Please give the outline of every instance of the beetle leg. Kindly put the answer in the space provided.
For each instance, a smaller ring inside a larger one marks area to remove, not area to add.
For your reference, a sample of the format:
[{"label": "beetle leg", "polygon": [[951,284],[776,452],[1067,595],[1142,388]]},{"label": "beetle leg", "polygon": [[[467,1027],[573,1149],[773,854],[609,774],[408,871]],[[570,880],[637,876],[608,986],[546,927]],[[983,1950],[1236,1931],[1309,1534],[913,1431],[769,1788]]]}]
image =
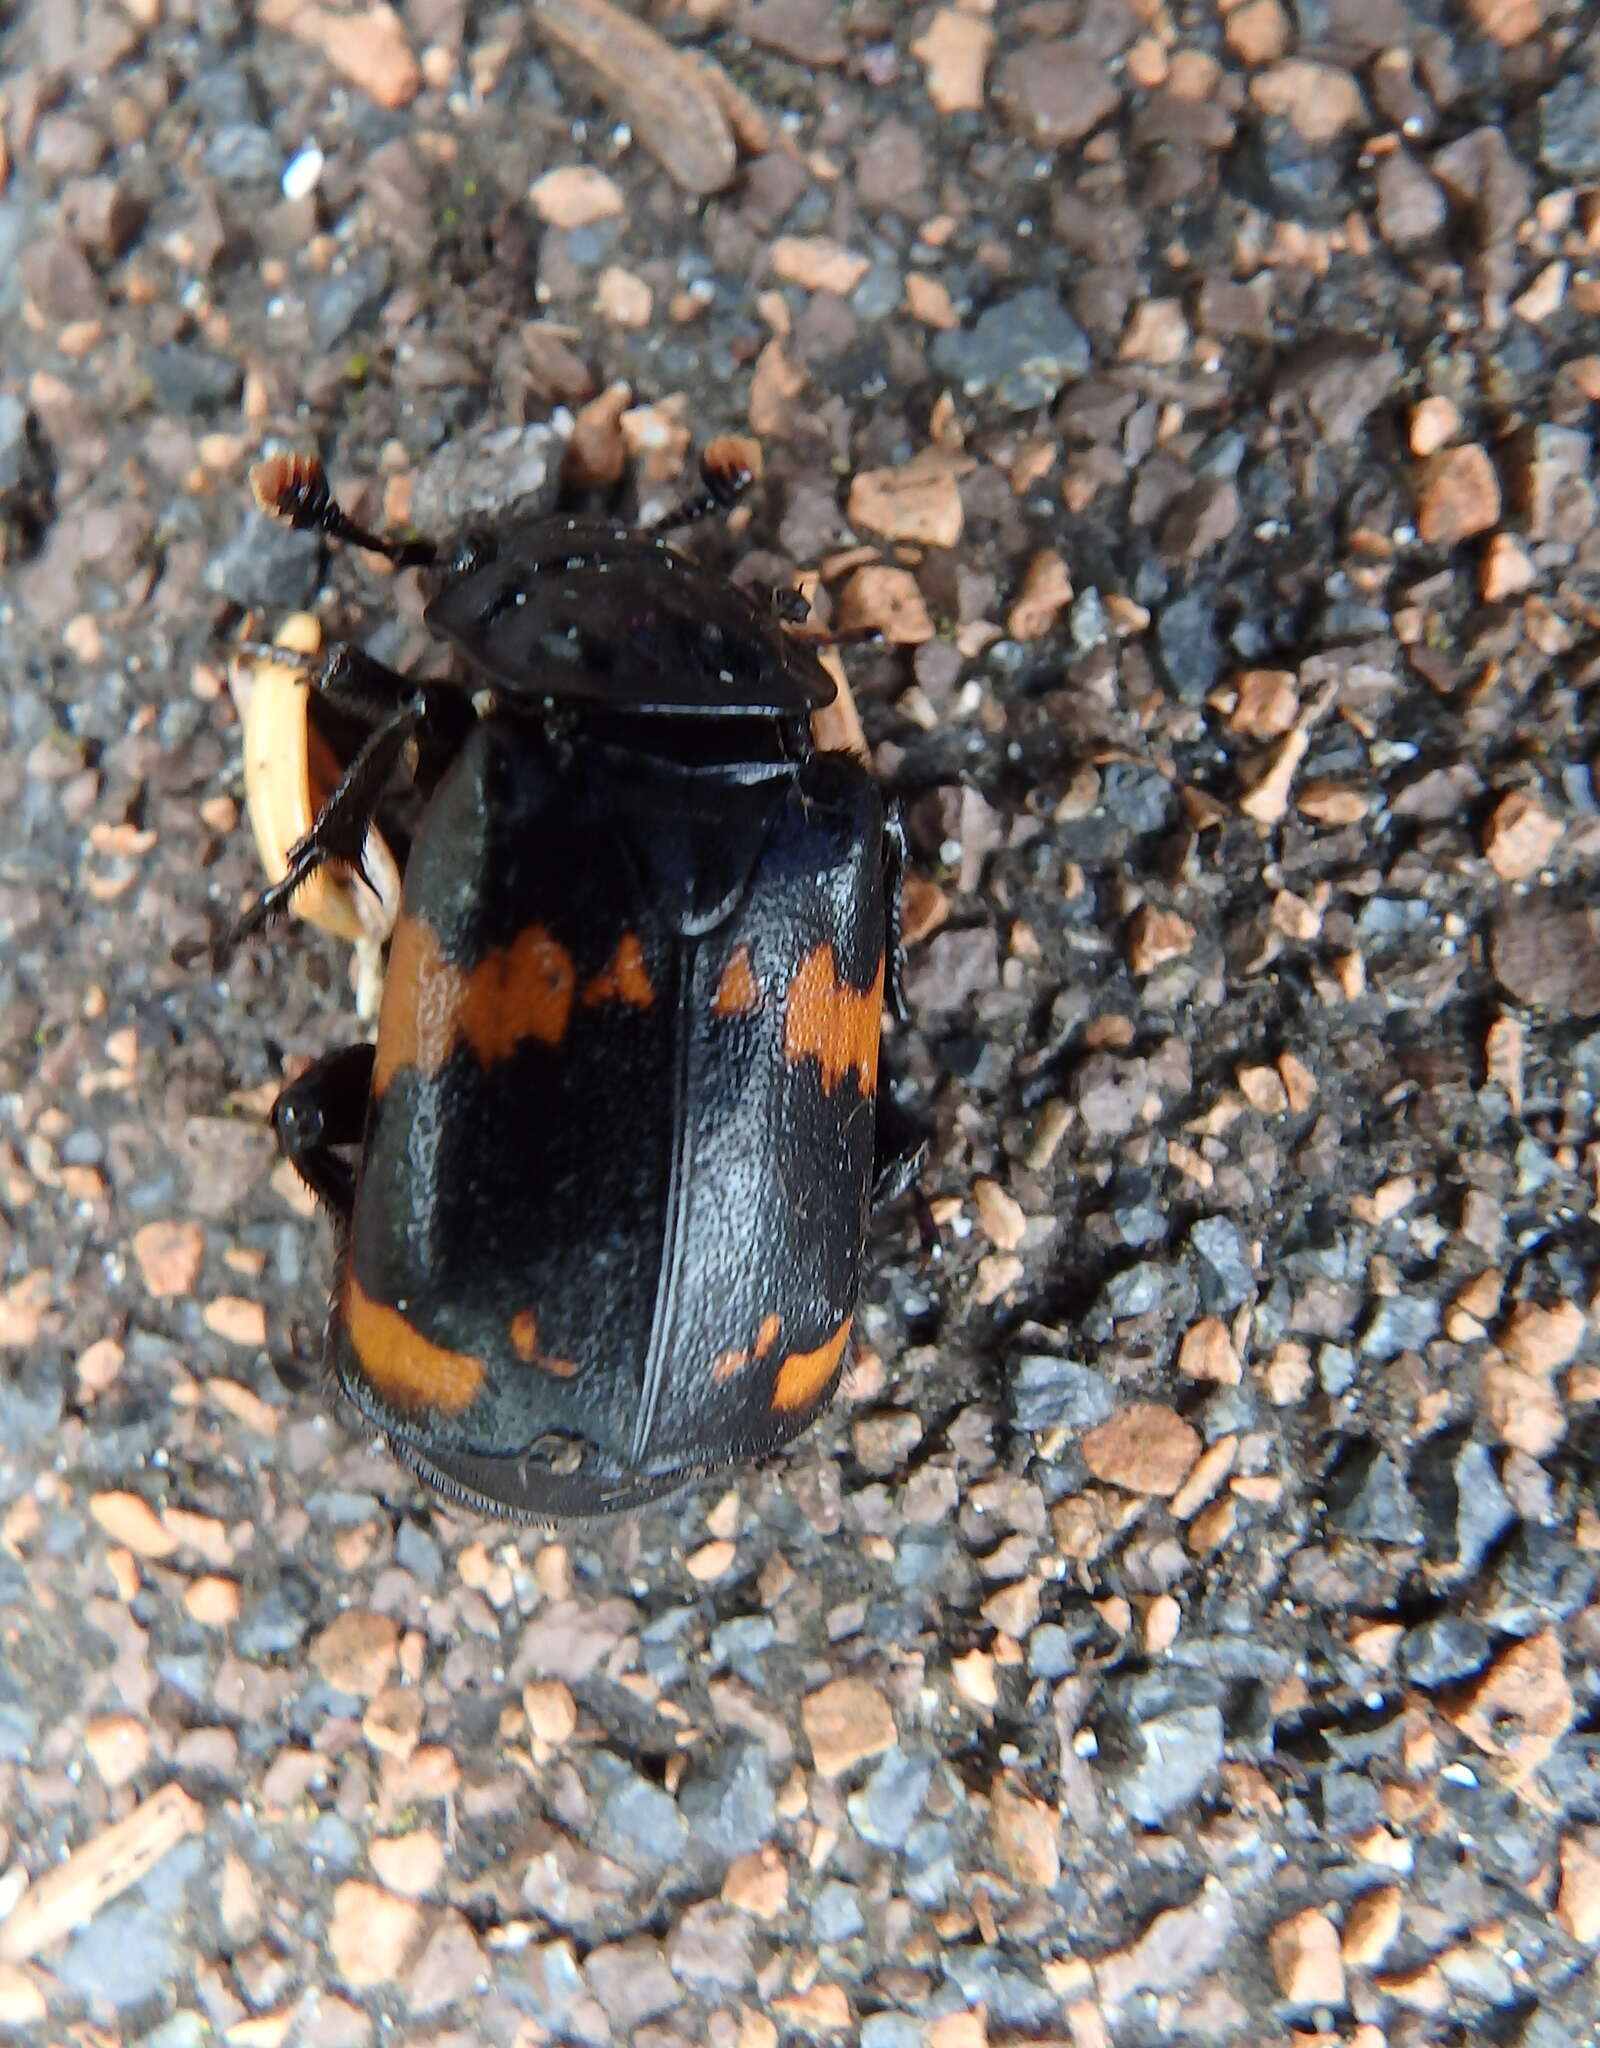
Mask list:
[{"label": "beetle leg", "polygon": [[883,837],[883,867],[886,913],[886,952],[885,995],[890,1014],[898,1022],[906,1022],[908,1015],[904,993],[904,949],[902,939],[902,893],[908,846],[901,804],[893,798],[886,807]]},{"label": "beetle leg", "polygon": [[250,471],[251,490],[261,511],[299,530],[313,529],[387,557],[399,567],[432,565],[438,556],[435,543],[424,539],[402,541],[374,534],[357,526],[333,498],[322,462],[315,456],[294,454],[271,457]]},{"label": "beetle leg", "polygon": [[310,829],[288,852],[285,876],[262,893],[235,923],[214,950],[214,959],[220,964],[243,940],[286,909],[295,892],[328,860],[342,861],[363,875],[362,860],[368,831],[404,749],[426,719],[429,706],[426,692],[415,691],[409,701],[393,712],[364,743]]},{"label": "beetle leg", "polygon": [[334,1149],[358,1145],[363,1135],[375,1053],[371,1043],[359,1043],[328,1053],[281,1091],[272,1108],[271,1120],[280,1151],[343,1228],[348,1226],[354,1197],[355,1177],[353,1166]]}]

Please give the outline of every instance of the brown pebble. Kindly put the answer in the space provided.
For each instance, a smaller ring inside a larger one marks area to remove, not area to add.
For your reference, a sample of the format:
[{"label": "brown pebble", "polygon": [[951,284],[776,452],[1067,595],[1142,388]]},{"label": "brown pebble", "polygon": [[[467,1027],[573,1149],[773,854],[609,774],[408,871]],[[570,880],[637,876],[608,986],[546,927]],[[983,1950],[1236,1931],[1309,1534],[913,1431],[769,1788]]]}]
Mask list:
[{"label": "brown pebble", "polygon": [[863,1679],[845,1678],[834,1681],[806,1697],[801,1704],[801,1718],[816,1769],[826,1778],[837,1777],[868,1758],[892,1748],[898,1736],[888,1700],[873,1686]]},{"label": "brown pebble", "polygon": [[1136,912],[1129,926],[1127,953],[1129,965],[1134,974],[1142,976],[1171,961],[1188,956],[1194,942],[1195,930],[1180,914],[1144,905]]},{"label": "brown pebble", "polygon": [[124,1785],[137,1776],[149,1761],[152,1747],[149,1730],[143,1722],[127,1712],[114,1712],[94,1717],[84,1731],[84,1745],[103,1782],[113,1788]]},{"label": "brown pebble", "polygon": [[241,1608],[241,1593],[238,1581],[222,1575],[208,1574],[196,1579],[185,1590],[182,1603],[193,1620],[206,1627],[221,1628],[229,1626],[238,1619]]},{"label": "brown pebble", "polygon": [[890,645],[921,645],[935,638],[935,627],[914,576],[907,570],[885,566],[866,566],[854,571],[837,596],[837,622],[840,633],[879,632]]},{"label": "brown pebble", "polygon": [[956,474],[949,461],[936,450],[898,469],[862,471],[853,478],[846,513],[852,526],[896,541],[943,548],[954,547],[962,532],[963,510]]},{"label": "brown pebble", "polygon": [[347,1987],[356,1990],[369,1989],[399,1977],[420,1937],[424,1920],[418,1906],[372,1884],[352,1879],[336,1888],[327,1941],[338,1975]]},{"label": "brown pebble", "polygon": [[1094,1477],[1132,1492],[1167,1497],[1175,1493],[1201,1453],[1200,1434],[1169,1407],[1155,1402],[1136,1402],[1086,1433],[1081,1444],[1084,1460]]},{"label": "brown pebble", "polygon": [[1460,409],[1452,400],[1441,394],[1433,394],[1421,400],[1411,411],[1408,436],[1411,452],[1422,457],[1431,456],[1448,445],[1460,431],[1462,420]]},{"label": "brown pebble", "polygon": [[1013,639],[1026,641],[1042,637],[1050,631],[1059,615],[1072,600],[1073,588],[1065,561],[1056,549],[1045,549],[1035,554],[1029,563],[1007,617],[1007,630]]},{"label": "brown pebble", "polygon": [[1529,1302],[1519,1303],[1511,1312],[1498,1341],[1508,1361],[1526,1372],[1549,1375],[1572,1361],[1587,1335],[1587,1318],[1575,1302],[1561,1301],[1548,1308]]},{"label": "brown pebble", "polygon": [[1365,118],[1365,105],[1359,88],[1349,72],[1332,65],[1290,57],[1256,75],[1249,87],[1251,100],[1265,113],[1288,119],[1305,142],[1318,145],[1331,143],[1345,130],[1354,127]]},{"label": "brown pebble", "polygon": [[197,1223],[166,1220],[144,1225],[134,1236],[132,1248],[146,1290],[158,1300],[191,1294],[201,1274],[206,1241],[201,1227]]},{"label": "brown pebble", "polygon": [[550,170],[534,182],[527,195],[536,212],[548,225],[563,229],[577,229],[618,217],[624,212],[624,196],[615,182],[590,165],[571,165]]},{"label": "brown pebble", "polygon": [[1600,1827],[1568,1831],[1562,1838],[1559,1851],[1560,1881],[1554,1916],[1571,1939],[1585,1945],[1600,1945]]},{"label": "brown pebble", "polygon": [[1482,1751],[1505,1758],[1521,1782],[1544,1762],[1573,1723],[1574,1698],[1566,1676],[1561,1639],[1554,1629],[1548,1629],[1509,1646],[1477,1680],[1471,1681],[1463,1695],[1441,1707],[1446,1719]]},{"label": "brown pebble", "polygon": [[227,1295],[219,1297],[207,1304],[203,1312],[203,1320],[208,1328],[229,1342],[251,1348],[265,1348],[267,1337],[266,1313],[262,1304],[242,1296]]},{"label": "brown pebble", "polygon": [[1481,445],[1471,443],[1429,456],[1421,466],[1417,526],[1420,537],[1427,545],[1447,548],[1494,527],[1501,516],[1502,500],[1498,476],[1491,458]]},{"label": "brown pebble", "polygon": [[1021,1245],[1026,1232],[1027,1218],[1020,1204],[994,1180],[981,1177],[974,1182],[973,1193],[979,1224],[991,1243],[1003,1250],[1014,1250]]},{"label": "brown pebble", "polygon": [[1403,1896],[1398,1886],[1378,1886],[1359,1895],[1347,1907],[1341,1945],[1343,1959],[1348,1966],[1367,1967],[1379,1960],[1391,1945],[1399,1930],[1402,1916]]},{"label": "brown pebble", "polygon": [[920,37],[911,43],[912,52],[925,68],[928,96],[939,113],[975,112],[983,110],[985,73],[996,37],[989,23],[960,8],[943,8],[936,13]]},{"label": "brown pebble", "polygon": [[43,2024],[50,2008],[43,1992],[33,1976],[23,1969],[9,1962],[0,1962],[0,2025],[8,2029],[30,2028]]},{"label": "brown pebble", "polygon": [[1268,1952],[1274,1974],[1285,1999],[1295,2006],[1329,2005],[1337,2007],[1344,2003],[1345,1986],[1338,1931],[1326,1913],[1312,1906],[1277,1924],[1268,1935]]},{"label": "brown pebble", "polygon": [[362,1719],[362,1732],[369,1745],[377,1752],[404,1760],[414,1753],[420,1739],[423,1717],[421,1693],[411,1687],[386,1685],[371,1698]]},{"label": "brown pebble", "polygon": [[1498,1440],[1537,1459],[1546,1455],[1560,1443],[1566,1431],[1566,1417],[1559,1398],[1545,1379],[1503,1363],[1490,1363],[1484,1370],[1480,1386],[1480,1406],[1485,1419]]},{"label": "brown pebble", "polygon": [[991,1783],[991,1832],[997,1856],[1003,1868],[1018,1884],[1049,1890],[1059,1879],[1062,1870],[1059,1847],[1060,1817],[1055,1809],[1031,1794],[1013,1774],[998,1773]]},{"label": "brown pebble", "polygon": [[315,1638],[310,1649],[310,1659],[321,1676],[336,1690],[365,1697],[380,1691],[394,1668],[399,1654],[399,1627],[394,1618],[358,1608],[345,1612]]},{"label": "brown pebble", "polygon": [[1245,4],[1236,8],[1225,17],[1225,38],[1230,48],[1246,64],[1252,66],[1274,62],[1285,55],[1291,40],[1290,22],[1278,0],[1245,0]]},{"label": "brown pebble", "polygon": [[1299,714],[1299,699],[1294,673],[1273,669],[1243,671],[1234,681],[1235,706],[1228,718],[1228,730],[1259,739],[1277,738],[1293,729]]},{"label": "brown pebble", "polygon": [[1547,863],[1563,836],[1563,826],[1532,796],[1524,790],[1512,790],[1503,797],[1488,820],[1484,832],[1484,853],[1502,881],[1530,880]]},{"label": "brown pebble", "polygon": [[423,1897],[435,1891],[444,1873],[447,1858],[444,1842],[434,1830],[416,1829],[401,1835],[375,1838],[370,1842],[368,1853],[374,1871],[386,1889],[407,1898]]},{"label": "brown pebble", "polygon": [[772,245],[770,259],[773,272],[779,279],[805,290],[847,296],[861,282],[872,265],[869,256],[849,251],[836,241],[824,236],[778,237]]},{"label": "brown pebble", "polygon": [[739,1857],[729,1864],[721,1890],[724,1902],[758,1919],[769,1920],[779,1917],[786,1908],[788,1896],[788,1871],[781,1852],[771,1844]]},{"label": "brown pebble", "polygon": [[1216,1316],[1206,1316],[1186,1330],[1179,1349],[1178,1368],[1185,1376],[1229,1386],[1240,1384],[1242,1367],[1227,1326]]},{"label": "brown pebble", "polygon": [[1502,531],[1493,535],[1487,545],[1479,573],[1480,594],[1486,603],[1499,603],[1528,591],[1538,581],[1538,573],[1521,542],[1512,534]]},{"label": "brown pebble", "polygon": [[166,1526],[156,1511],[143,1497],[128,1491],[110,1491],[93,1496],[90,1502],[90,1512],[96,1522],[111,1539],[142,1557],[161,1560],[178,1548],[178,1539]]}]

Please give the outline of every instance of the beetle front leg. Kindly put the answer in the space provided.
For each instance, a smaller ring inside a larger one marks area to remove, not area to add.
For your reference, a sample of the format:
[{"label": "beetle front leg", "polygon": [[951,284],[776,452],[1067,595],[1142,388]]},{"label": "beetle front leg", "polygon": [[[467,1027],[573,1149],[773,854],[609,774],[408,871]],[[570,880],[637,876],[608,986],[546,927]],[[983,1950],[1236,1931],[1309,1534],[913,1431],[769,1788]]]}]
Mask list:
[{"label": "beetle front leg", "polygon": [[376,1050],[370,1043],[360,1043],[327,1054],[279,1094],[270,1115],[280,1151],[344,1230],[348,1228],[355,1192],[355,1170],[337,1149],[358,1146],[363,1136]]},{"label": "beetle front leg", "polygon": [[295,892],[328,860],[346,863],[366,880],[361,863],[368,834],[381,800],[409,741],[416,735],[429,714],[428,693],[413,689],[410,700],[370,734],[308,832],[288,850],[287,869],[282,879],[261,893],[212,951],[220,965],[243,940],[285,911]]}]

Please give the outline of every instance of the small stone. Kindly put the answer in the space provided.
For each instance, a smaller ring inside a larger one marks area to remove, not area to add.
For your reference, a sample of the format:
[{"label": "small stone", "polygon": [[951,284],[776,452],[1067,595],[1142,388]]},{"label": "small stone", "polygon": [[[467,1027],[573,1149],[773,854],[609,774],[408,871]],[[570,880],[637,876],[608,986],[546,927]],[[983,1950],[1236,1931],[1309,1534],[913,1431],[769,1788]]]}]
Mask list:
[{"label": "small stone", "polygon": [[152,1746],[148,1727],[131,1714],[116,1712],[95,1717],[84,1731],[84,1744],[103,1782],[113,1788],[129,1783],[148,1763]]},{"label": "small stone", "polygon": [[143,1226],[133,1238],[133,1253],[146,1289],[156,1299],[182,1297],[192,1293],[201,1272],[205,1248],[204,1233],[198,1224],[164,1220]]},{"label": "small stone", "polygon": [[486,1961],[473,1928],[464,1915],[452,1909],[441,1914],[420,1955],[408,1974],[405,1997],[408,2011],[422,2017],[466,2003],[486,1985]]},{"label": "small stone", "polygon": [[1111,1788],[1118,1802],[1131,1817],[1146,1827],[1158,1827],[1199,1799],[1214,1777],[1223,1755],[1224,1729],[1221,1712],[1215,1705],[1199,1704],[1191,1706],[1176,1706],[1138,1721],[1132,1731],[1134,1757],[1111,1774]]},{"label": "small stone", "polygon": [[1547,1309],[1531,1302],[1521,1302],[1513,1309],[1499,1338],[1501,1349],[1512,1364],[1528,1372],[1550,1375],[1574,1359],[1587,1334],[1587,1319],[1575,1302],[1562,1301]]},{"label": "small stone", "polygon": [[590,165],[572,165],[551,170],[535,181],[527,195],[536,212],[548,225],[567,230],[585,228],[622,215],[625,205],[623,194],[615,182]]},{"label": "small stone", "polygon": [[1496,914],[1491,927],[1490,957],[1495,977],[1516,1001],[1561,1016],[1587,1017],[1600,1013],[1600,932],[1593,912],[1584,906],[1565,908],[1552,890],[1531,891]]},{"label": "small stone", "polygon": [[1250,83],[1250,98],[1265,113],[1288,119],[1306,142],[1318,145],[1328,144],[1366,117],[1362,93],[1350,73],[1327,64],[1301,59],[1285,59],[1257,75]]},{"label": "small stone", "polygon": [[94,1495],[89,1504],[92,1517],[111,1539],[142,1557],[161,1560],[178,1548],[178,1539],[166,1526],[154,1508],[139,1495],[126,1491],[113,1491]]},{"label": "small stone", "polygon": [[1409,425],[1409,443],[1412,453],[1424,457],[1433,455],[1453,441],[1462,426],[1462,415],[1458,406],[1446,396],[1435,394],[1425,398],[1412,408]]},{"label": "small stone", "polygon": [[1539,158],[1545,168],[1561,178],[1585,181],[1600,177],[1600,85],[1581,68],[1573,68],[1539,100]]},{"label": "small stone", "polygon": [[576,1731],[578,1720],[577,1704],[570,1689],[560,1678],[531,1681],[523,1690],[522,1703],[531,1733],[537,1741],[554,1749],[570,1741]]},{"label": "small stone", "polygon": [[1241,1307],[1255,1298],[1256,1290],[1255,1272],[1248,1239],[1238,1225],[1228,1217],[1214,1216],[1199,1219],[1190,1230],[1188,1244],[1197,1262],[1201,1304],[1210,1314],[1224,1313]]},{"label": "small stone", "polygon": [[[1099,1958],[1093,1966],[1093,1983],[1105,2005],[1120,2006],[1140,1990],[1166,1994],[1193,1982],[1222,1957],[1237,1927],[1237,1907],[1223,1884],[1209,1877],[1191,1902],[1157,1914],[1133,1943]],[[1076,2026],[1071,2032],[1075,2044],[1080,2039]]]},{"label": "small stone", "polygon": [[1522,544],[1515,536],[1503,531],[1493,535],[1487,545],[1480,568],[1479,583],[1480,593],[1485,603],[1501,603],[1532,588],[1538,579],[1538,572]]},{"label": "small stone", "polygon": [[847,296],[862,282],[871,266],[870,257],[847,250],[839,243],[824,236],[778,237],[771,247],[772,272],[782,281],[793,284],[804,290]]},{"label": "small stone", "polygon": [[943,548],[955,547],[963,529],[963,510],[956,474],[941,457],[920,457],[902,468],[859,472],[852,481],[846,514],[852,526],[900,542]]},{"label": "small stone", "polygon": [[196,1622],[205,1627],[220,1628],[229,1627],[238,1619],[241,1609],[241,1592],[237,1580],[221,1575],[207,1574],[193,1581],[185,1590],[183,1602],[185,1609]]},{"label": "small stone", "polygon": [[1243,672],[1234,680],[1235,705],[1228,718],[1228,730],[1263,740],[1277,738],[1293,730],[1299,715],[1299,700],[1292,672],[1273,669],[1258,669]]},{"label": "small stone", "polygon": [[1400,1645],[1400,1666],[1411,1683],[1426,1691],[1453,1685],[1481,1670],[1488,1661],[1494,1645],[1486,1627],[1468,1617],[1444,1615],[1406,1630]]},{"label": "small stone", "polygon": [[1523,790],[1513,790],[1503,797],[1485,825],[1484,853],[1502,881],[1528,880],[1544,867],[1563,837],[1563,826],[1533,797]]},{"label": "small stone", "polygon": [[649,326],[654,306],[654,293],[644,279],[620,266],[610,265],[601,272],[596,288],[596,305],[605,318],[626,329],[642,329]]},{"label": "small stone", "polygon": [[421,1694],[413,1687],[386,1685],[372,1697],[362,1718],[362,1733],[369,1745],[380,1754],[405,1759],[414,1753],[420,1740],[423,1716]]},{"label": "small stone", "polygon": [[1072,38],[1053,38],[1030,42],[1005,60],[994,88],[1012,129],[1042,149],[1058,149],[1082,139],[1119,109],[1120,94],[1103,58]]},{"label": "small stone", "polygon": [[1501,517],[1502,503],[1498,477],[1488,452],[1479,444],[1468,444],[1431,455],[1423,464],[1417,516],[1418,533],[1426,545],[1449,548],[1474,535],[1492,529]]},{"label": "small stone", "polygon": [[1409,248],[1428,241],[1443,231],[1448,215],[1448,201],[1439,184],[1408,151],[1401,149],[1383,158],[1377,167],[1375,177],[1376,217],[1379,235],[1393,248]]},{"label": "small stone", "polygon": [[1398,1886],[1377,1886],[1359,1895],[1347,1908],[1341,1945],[1343,1960],[1348,1966],[1367,1967],[1380,1960],[1394,1940],[1400,1928],[1404,1896]]},{"label": "small stone", "polygon": [[1127,955],[1131,971],[1138,976],[1148,975],[1164,964],[1188,955],[1195,940],[1195,928],[1176,912],[1160,910],[1145,904],[1135,914],[1129,925]]},{"label": "small stone", "polygon": [[267,1340],[266,1312],[261,1304],[245,1297],[229,1295],[219,1297],[206,1305],[202,1315],[206,1326],[226,1341],[250,1348],[263,1349]]},{"label": "small stone", "polygon": [[1557,1922],[1576,1943],[1593,1946],[1600,1943],[1600,1829],[1571,1830],[1562,1837],[1559,1850],[1560,1882],[1555,1911]]},{"label": "small stone", "polygon": [[1421,1542],[1423,1535],[1404,1474],[1394,1458],[1372,1439],[1359,1439],[1346,1446],[1325,1488],[1330,1525],[1344,1536],[1403,1546]]},{"label": "small stone", "polygon": [[1134,1492],[1166,1498],[1176,1492],[1200,1454],[1200,1435],[1172,1409],[1155,1402],[1138,1402],[1086,1433],[1081,1446],[1087,1467],[1096,1478]]},{"label": "small stone", "polygon": [[341,1884],[335,1891],[332,1916],[328,1931],[328,1946],[340,1978],[352,1990],[369,1989],[399,1977],[420,1936],[423,1922],[420,1908],[369,1883],[354,1880]]},{"label": "small stone", "polygon": [[376,1837],[369,1843],[368,1854],[374,1871],[387,1890],[407,1898],[423,1897],[434,1892],[443,1876],[447,1859],[443,1839],[433,1830],[417,1829],[398,1836]]},{"label": "small stone", "polygon": [[941,375],[955,380],[968,397],[992,396],[1004,410],[1029,411],[1052,402],[1062,386],[1086,374],[1090,364],[1090,344],[1086,334],[1061,303],[1055,291],[1036,286],[987,308],[971,328],[937,336],[929,353],[934,367]]},{"label": "small stone", "polygon": [[817,1770],[826,1778],[838,1777],[865,1760],[895,1747],[897,1736],[893,1713],[882,1693],[864,1679],[838,1679],[805,1698],[801,1704],[801,1719]]},{"label": "small stone", "polygon": [[1187,1376],[1225,1386],[1237,1386],[1242,1380],[1242,1366],[1227,1326],[1217,1316],[1206,1316],[1186,1331],[1181,1343],[1178,1358],[1178,1369]]},{"label": "small stone", "polygon": [[1180,300],[1168,298],[1153,298],[1137,301],[1116,351],[1120,360],[1163,366],[1175,365],[1182,360],[1188,345],[1189,331]]},{"label": "small stone", "polygon": [[921,645],[935,638],[935,627],[915,578],[908,570],[884,566],[865,566],[855,571],[837,595],[837,625],[841,634],[877,632],[891,645]]},{"label": "small stone", "polygon": [[1063,610],[1073,601],[1073,588],[1066,562],[1057,550],[1047,549],[1038,552],[1031,558],[1007,617],[1007,630],[1013,639],[1025,641],[1041,638],[1051,630]]},{"label": "small stone", "polygon": [[990,1241],[1002,1250],[1013,1250],[1021,1245],[1026,1231],[1027,1219],[1021,1205],[994,1180],[981,1177],[974,1182],[974,1200],[980,1226]]},{"label": "small stone", "polygon": [[781,1853],[770,1845],[735,1859],[729,1866],[723,1881],[721,1896],[726,1903],[758,1919],[771,1920],[782,1916],[788,1901],[788,1870]]},{"label": "small stone", "polygon": [[1036,1431],[1058,1428],[1083,1429],[1106,1419],[1115,1409],[1115,1395],[1109,1380],[1088,1366],[1050,1354],[1027,1354],[1018,1359],[1009,1382],[1014,1420],[1018,1428]]},{"label": "small stone", "polygon": [[313,1640],[309,1650],[312,1663],[325,1681],[337,1691],[364,1697],[378,1692],[384,1686],[398,1659],[400,1627],[393,1617],[355,1608],[345,1613]]},{"label": "small stone", "polygon": [[998,1858],[1009,1875],[1019,1884],[1048,1890],[1058,1882],[1061,1872],[1059,1845],[1060,1818],[1055,1810],[1034,1796],[1010,1774],[996,1774],[991,1786],[991,1829]]},{"label": "small stone", "polygon": [[802,2034],[847,2032],[853,2025],[849,2000],[844,1988],[837,1984],[818,1982],[804,1992],[778,1998],[773,2001],[771,2009],[782,2027]]},{"label": "small stone", "polygon": [[1238,808],[1242,814],[1261,824],[1268,825],[1279,823],[1287,812],[1293,780],[1310,744],[1306,732],[1298,727],[1285,736],[1274,751],[1265,770],[1239,800]]},{"label": "small stone", "polygon": [[1273,1971],[1285,2000],[1296,2006],[1342,2006],[1346,1992],[1338,1931],[1327,1914],[1316,1908],[1307,1908],[1276,1925],[1268,1935],[1268,1951]]},{"label": "small stone", "polygon": [[343,13],[317,5],[293,6],[284,25],[296,36],[319,47],[335,69],[382,108],[396,109],[409,105],[422,87],[422,71],[412,50],[403,23],[392,7],[380,1],[358,13]]},{"label": "small stone", "polygon": [[994,31],[987,22],[960,8],[947,8],[937,11],[921,36],[911,44],[911,51],[926,68],[928,97],[940,113],[979,112],[984,106],[984,78],[994,42]]},{"label": "small stone", "polygon": [[1278,0],[1247,0],[1225,16],[1224,31],[1229,48],[1246,64],[1252,66],[1275,62],[1286,54],[1291,38],[1289,20]]},{"label": "small stone", "polygon": [[1445,1701],[1440,1709],[1448,1720],[1482,1751],[1505,1758],[1519,1782],[1541,1766],[1573,1723],[1574,1697],[1565,1674],[1561,1637],[1553,1628],[1511,1645],[1458,1702]]},{"label": "small stone", "polygon": [[1546,1380],[1503,1363],[1491,1363],[1485,1367],[1480,1385],[1480,1405],[1485,1419],[1498,1440],[1534,1458],[1542,1458],[1558,1446],[1566,1432],[1566,1417],[1559,1398]]}]

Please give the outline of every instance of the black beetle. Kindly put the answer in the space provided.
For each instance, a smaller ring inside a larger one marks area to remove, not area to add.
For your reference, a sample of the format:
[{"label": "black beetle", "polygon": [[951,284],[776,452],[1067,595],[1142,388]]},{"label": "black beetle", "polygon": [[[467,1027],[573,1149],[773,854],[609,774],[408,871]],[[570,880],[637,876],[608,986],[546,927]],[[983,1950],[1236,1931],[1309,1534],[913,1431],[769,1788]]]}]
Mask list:
[{"label": "black beetle", "polygon": [[[901,828],[858,760],[814,748],[808,721],[835,686],[778,614],[645,531],[580,517],[507,518],[448,547],[366,533],[338,508],[317,461],[279,456],[251,476],[265,510],[425,570],[427,626],[454,649],[454,675],[418,682],[338,644],[309,673],[311,690],[368,735],[275,882],[238,921],[225,946],[262,926],[328,860],[357,867],[380,800],[403,766],[420,796],[375,1043],[336,1051],[282,1091],[272,1116],[281,1147],[334,1217],[340,1245],[325,1348],[330,1376],[421,1479],[443,1495],[484,1511],[547,1520],[632,1508],[794,1438],[829,1400],[848,1358],[870,1200],[908,1184],[915,1154],[888,1139],[877,1084],[883,1004],[897,1005]],[[749,480],[733,442],[706,450],[706,496],[673,525],[729,499]]]}]

